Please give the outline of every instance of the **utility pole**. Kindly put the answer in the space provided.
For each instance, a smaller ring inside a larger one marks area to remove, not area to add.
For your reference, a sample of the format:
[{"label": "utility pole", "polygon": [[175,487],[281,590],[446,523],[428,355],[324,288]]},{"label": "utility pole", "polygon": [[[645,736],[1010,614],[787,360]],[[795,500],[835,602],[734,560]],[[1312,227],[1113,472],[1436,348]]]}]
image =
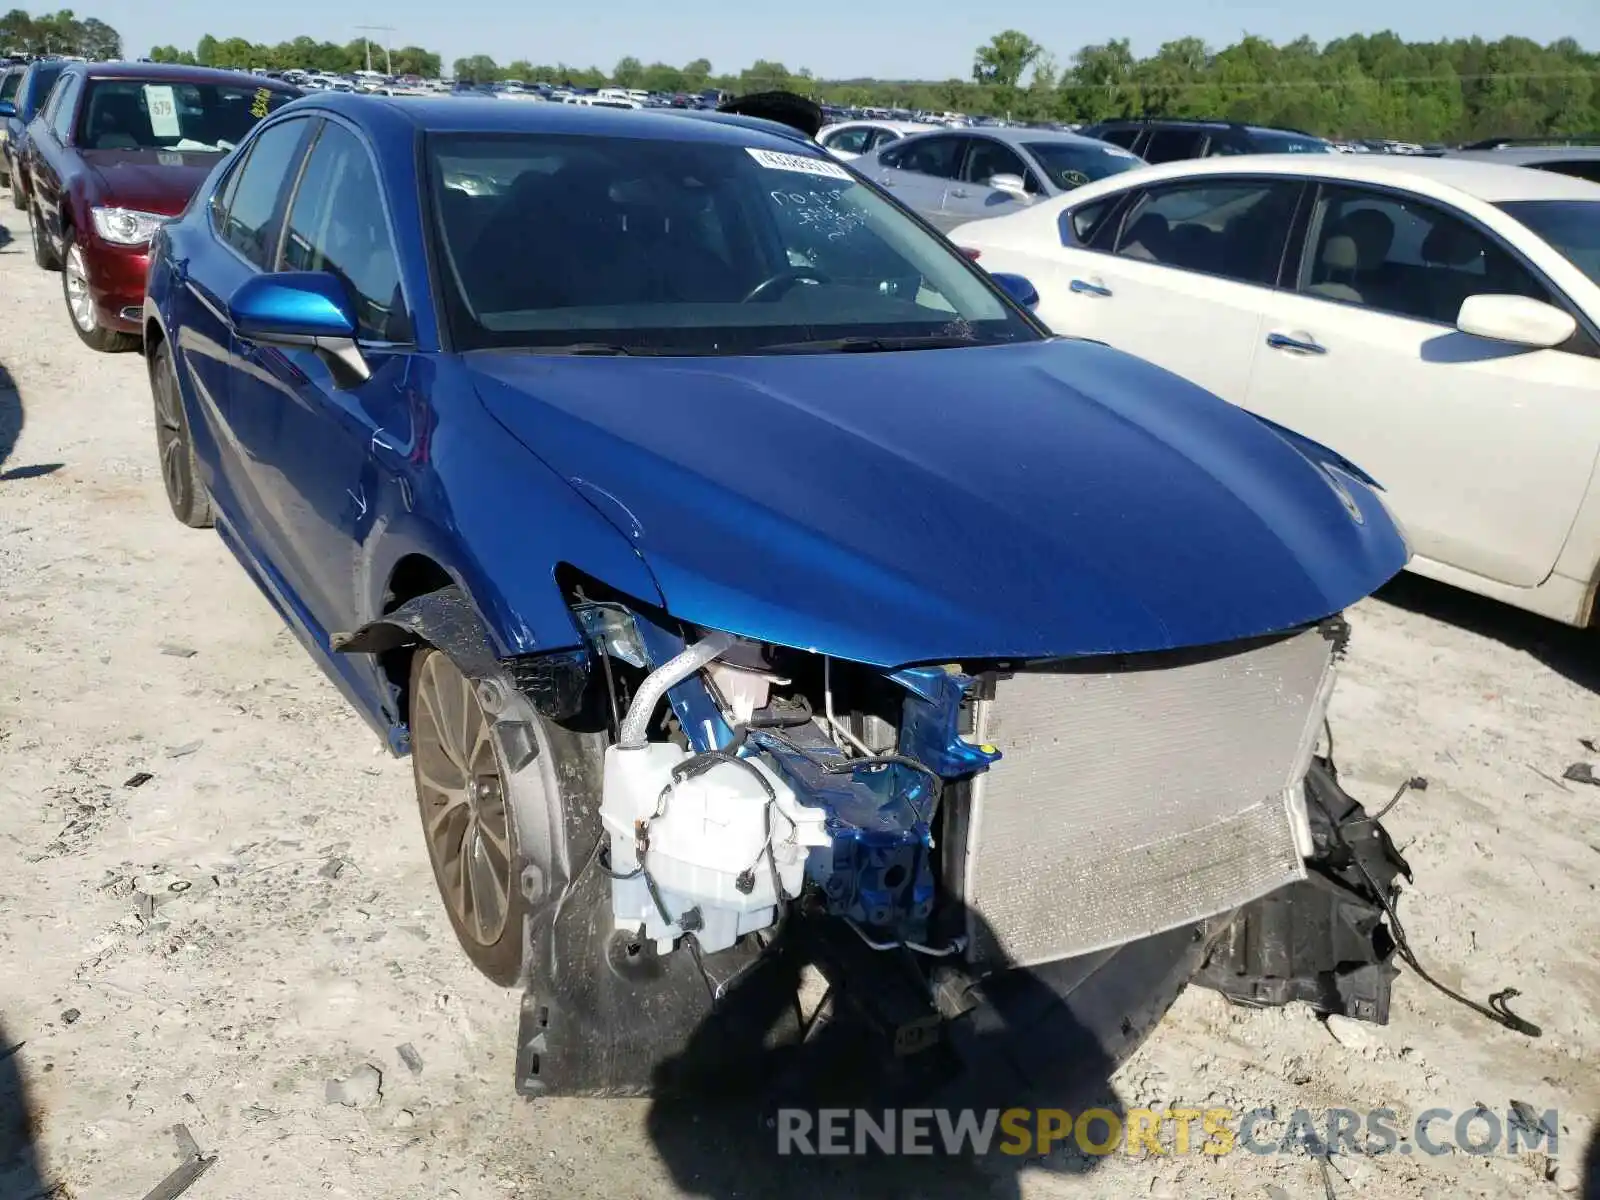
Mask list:
[{"label": "utility pole", "polygon": [[382,32],[386,34],[383,44],[385,57],[386,75],[392,75],[392,59],[390,53],[390,39],[388,35],[394,33],[394,27],[387,26],[365,25],[356,28],[363,33],[366,46],[366,68],[369,73],[372,69],[371,44],[371,38],[366,35],[372,32]]}]

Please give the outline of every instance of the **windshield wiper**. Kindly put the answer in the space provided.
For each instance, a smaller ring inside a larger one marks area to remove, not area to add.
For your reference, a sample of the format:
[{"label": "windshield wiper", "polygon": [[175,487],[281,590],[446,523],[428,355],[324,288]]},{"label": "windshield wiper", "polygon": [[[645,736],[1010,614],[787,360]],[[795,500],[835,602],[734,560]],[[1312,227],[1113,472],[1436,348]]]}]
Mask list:
[{"label": "windshield wiper", "polygon": [[623,356],[630,356],[638,352],[618,344],[597,342],[581,342],[568,344],[532,347],[537,353],[555,355]]},{"label": "windshield wiper", "polygon": [[761,348],[762,353],[817,353],[890,352],[929,349],[955,348],[982,344],[970,336],[922,335],[893,337],[851,336],[768,345]]}]

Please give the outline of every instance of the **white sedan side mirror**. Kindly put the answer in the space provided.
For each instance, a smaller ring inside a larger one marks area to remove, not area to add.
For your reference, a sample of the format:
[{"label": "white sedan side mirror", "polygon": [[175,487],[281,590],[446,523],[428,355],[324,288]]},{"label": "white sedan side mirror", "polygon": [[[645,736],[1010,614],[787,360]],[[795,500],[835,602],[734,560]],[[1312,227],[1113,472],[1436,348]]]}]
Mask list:
[{"label": "white sedan side mirror", "polygon": [[1014,174],[1004,173],[991,176],[986,184],[992,189],[1004,192],[1025,203],[1030,202],[1031,198],[1027,192],[1025,182],[1022,177]]},{"label": "white sedan side mirror", "polygon": [[1462,304],[1456,324],[1462,333],[1533,348],[1551,348],[1566,342],[1576,332],[1577,324],[1573,316],[1547,303],[1522,296],[1502,294],[1481,294],[1468,297]]}]

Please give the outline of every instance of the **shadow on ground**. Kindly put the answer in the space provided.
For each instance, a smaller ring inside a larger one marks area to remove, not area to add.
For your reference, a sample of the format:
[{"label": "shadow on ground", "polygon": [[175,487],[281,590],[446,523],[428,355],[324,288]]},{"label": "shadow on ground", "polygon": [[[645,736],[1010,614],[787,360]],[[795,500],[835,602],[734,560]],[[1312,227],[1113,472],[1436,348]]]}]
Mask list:
[{"label": "shadow on ground", "polygon": [[55,1192],[42,1181],[35,1146],[39,1119],[29,1100],[27,1089],[22,1076],[21,1044],[12,1042],[4,1026],[0,1023],[0,1200],[43,1200]]},{"label": "shadow on ground", "polygon": [[[780,937],[765,959],[730,989],[719,1013],[704,1020],[681,1053],[657,1066],[655,1080],[701,1079],[697,1100],[657,1098],[646,1121],[651,1140],[681,1193],[713,1200],[904,1198],[990,1197],[999,1200],[1020,1198],[1023,1169],[1086,1175],[1104,1160],[1077,1147],[1071,1132],[1078,1116],[1093,1111],[1084,1128],[1092,1147],[1124,1142],[1127,1113],[1109,1078],[1163,1016],[1204,954],[1197,930],[1184,929],[1104,953],[990,976],[969,995],[978,1006],[944,1023],[942,1040],[917,1052],[897,1055],[882,1030],[882,994],[895,992],[890,971],[871,974],[873,1020],[857,1005],[836,998],[823,1009],[833,1016],[808,1033],[795,1009],[794,994],[803,967],[818,957],[803,935]],[[1020,1108],[1056,1110],[1053,1153],[1038,1155],[1039,1116],[1001,1123],[1001,1113]],[[990,1129],[986,1148],[974,1154],[973,1139],[949,1138],[966,1117],[968,1130]],[[923,1134],[907,1146],[905,1121],[919,1112]],[[771,1035],[787,1026],[800,1028],[801,1037]],[[864,951],[891,959],[895,951]]]},{"label": "shadow on ground", "polygon": [[1600,691],[1600,631],[1575,628],[1405,571],[1376,593],[1377,599],[1406,610],[1434,618],[1527,653],[1561,675],[1592,691]]},{"label": "shadow on ground", "polygon": [[15,448],[20,438],[25,421],[24,410],[19,391],[5,366],[0,363],[0,482],[33,478],[54,473],[65,464],[57,463],[8,466]]}]

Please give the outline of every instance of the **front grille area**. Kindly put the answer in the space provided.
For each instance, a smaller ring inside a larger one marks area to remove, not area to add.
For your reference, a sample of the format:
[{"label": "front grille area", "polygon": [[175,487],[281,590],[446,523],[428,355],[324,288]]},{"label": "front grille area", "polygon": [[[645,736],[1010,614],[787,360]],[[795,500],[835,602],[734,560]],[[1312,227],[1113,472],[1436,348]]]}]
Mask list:
[{"label": "front grille area", "polygon": [[1304,877],[1301,786],[1332,688],[1334,643],[1330,631],[1314,628],[1286,637],[1197,655],[1130,658],[1110,669],[1060,661],[1003,678],[979,715],[981,739],[1000,747],[1004,757],[973,782],[962,884],[974,958],[1024,967],[1103,949],[1216,915]]}]

